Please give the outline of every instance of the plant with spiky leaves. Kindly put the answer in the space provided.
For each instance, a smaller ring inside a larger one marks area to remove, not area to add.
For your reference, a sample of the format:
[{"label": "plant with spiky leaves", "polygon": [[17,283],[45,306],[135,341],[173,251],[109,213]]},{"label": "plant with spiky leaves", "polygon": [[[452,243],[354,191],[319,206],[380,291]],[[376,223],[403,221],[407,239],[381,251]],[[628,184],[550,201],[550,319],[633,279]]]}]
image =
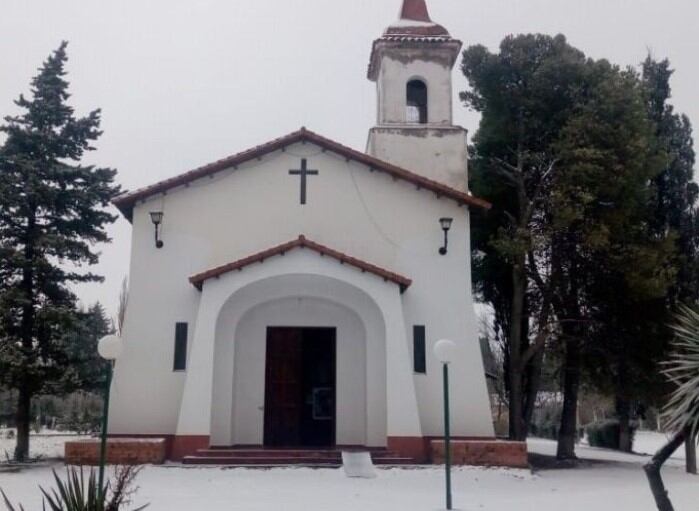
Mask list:
[{"label": "plant with spiky leaves", "polygon": [[683,443],[695,441],[699,432],[699,312],[686,306],[680,306],[673,329],[675,334],[672,344],[672,351],[663,372],[675,387],[665,408],[663,414],[668,428],[676,434],[655,455],[644,467],[659,511],[674,511],[669,495],[659,474],[663,464]]},{"label": "plant with spiky leaves", "polygon": [[[136,491],[133,487],[133,482],[141,469],[131,466],[117,468],[113,484],[107,483],[104,488],[99,488],[94,470],[91,470],[86,479],[82,468],[78,469],[67,469],[66,480],[62,480],[55,471],[53,472],[56,485],[55,489],[48,491],[40,487],[44,500],[43,509],[50,511],[118,511],[124,509],[130,502],[131,497]],[[23,506],[16,507],[11,504],[4,492],[0,491],[8,511],[25,511]],[[134,509],[134,511],[141,511],[147,507],[147,505]]]}]

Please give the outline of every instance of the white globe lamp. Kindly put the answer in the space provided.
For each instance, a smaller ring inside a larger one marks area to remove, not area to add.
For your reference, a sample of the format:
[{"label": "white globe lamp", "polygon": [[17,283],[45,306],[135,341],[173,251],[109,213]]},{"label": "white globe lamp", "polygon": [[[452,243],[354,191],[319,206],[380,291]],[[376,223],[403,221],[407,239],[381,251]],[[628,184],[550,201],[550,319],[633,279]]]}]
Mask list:
[{"label": "white globe lamp", "polygon": [[118,359],[122,353],[123,347],[122,339],[118,336],[114,335],[108,335],[99,340],[98,346],[98,354],[104,359],[110,361],[114,361]]},{"label": "white globe lamp", "polygon": [[438,361],[444,364],[449,364],[453,362],[456,358],[457,350],[457,345],[454,341],[443,339],[436,343],[433,349],[434,354]]}]

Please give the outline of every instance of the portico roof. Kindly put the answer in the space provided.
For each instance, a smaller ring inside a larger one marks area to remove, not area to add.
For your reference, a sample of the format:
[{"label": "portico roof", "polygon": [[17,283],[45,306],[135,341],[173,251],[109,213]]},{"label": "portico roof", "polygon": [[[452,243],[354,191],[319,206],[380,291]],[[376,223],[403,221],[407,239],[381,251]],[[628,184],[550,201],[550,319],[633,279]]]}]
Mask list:
[{"label": "portico roof", "polygon": [[128,220],[132,219],[133,209],[137,202],[167,192],[172,189],[230,168],[235,168],[249,161],[297,143],[313,143],[325,150],[333,152],[347,159],[366,165],[370,170],[384,172],[398,180],[410,182],[419,188],[433,192],[439,197],[445,197],[456,201],[460,204],[488,209],[492,206],[486,201],[415,173],[350,148],[306,129],[302,129],[264,144],[174,177],[134,191],[121,194],[112,201]]},{"label": "portico roof", "polygon": [[190,283],[201,291],[206,280],[216,278],[233,271],[241,271],[246,267],[253,264],[263,262],[275,256],[282,256],[291,250],[300,249],[310,249],[321,255],[330,257],[342,264],[350,265],[363,272],[374,274],[388,282],[392,282],[398,285],[402,294],[412,284],[412,280],[393,272],[315,242],[301,235],[296,239],[221,266],[197,274],[189,278]]}]

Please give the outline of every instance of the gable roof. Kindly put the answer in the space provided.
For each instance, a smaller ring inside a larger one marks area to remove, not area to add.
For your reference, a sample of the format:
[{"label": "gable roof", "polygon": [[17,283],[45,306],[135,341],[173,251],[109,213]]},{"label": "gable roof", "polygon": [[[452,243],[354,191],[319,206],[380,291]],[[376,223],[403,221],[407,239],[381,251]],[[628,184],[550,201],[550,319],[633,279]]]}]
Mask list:
[{"label": "gable roof", "polygon": [[328,256],[335,259],[341,263],[350,265],[364,272],[371,273],[387,281],[393,282],[399,286],[402,294],[412,284],[412,280],[398,274],[332,249],[308,239],[304,235],[300,235],[297,239],[271,248],[236,261],[197,274],[189,278],[190,283],[201,291],[206,280],[219,277],[233,271],[241,271],[246,267],[253,264],[263,262],[271,257],[283,255],[287,252],[300,248],[305,248],[313,250],[323,256]]},{"label": "gable roof", "polygon": [[174,188],[185,185],[193,181],[242,164],[297,143],[312,143],[346,158],[363,164],[374,170],[387,173],[395,179],[406,181],[433,192],[439,196],[454,200],[461,204],[489,209],[491,205],[486,201],[415,173],[355,150],[303,128],[297,131],[258,146],[198,168],[177,176],[134,191],[121,194],[112,201],[127,219],[131,220],[134,206],[137,202],[168,191]]}]

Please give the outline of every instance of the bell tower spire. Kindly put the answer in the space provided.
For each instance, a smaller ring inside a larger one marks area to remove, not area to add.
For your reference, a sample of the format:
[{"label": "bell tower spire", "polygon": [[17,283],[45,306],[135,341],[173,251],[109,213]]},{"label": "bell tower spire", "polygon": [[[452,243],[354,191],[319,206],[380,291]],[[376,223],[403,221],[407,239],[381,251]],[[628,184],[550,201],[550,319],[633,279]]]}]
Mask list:
[{"label": "bell tower spire", "polygon": [[467,163],[466,130],[453,124],[452,85],[452,71],[462,46],[461,42],[453,38],[445,27],[432,21],[425,0],[403,0],[398,20],[391,24],[373,44],[367,77],[377,85],[377,124],[370,130],[367,152],[373,156],[398,165],[455,188],[467,191]]},{"label": "bell tower spire", "polygon": [[431,23],[427,7],[425,0],[404,0],[401,12],[400,18],[408,20],[421,21]]}]

